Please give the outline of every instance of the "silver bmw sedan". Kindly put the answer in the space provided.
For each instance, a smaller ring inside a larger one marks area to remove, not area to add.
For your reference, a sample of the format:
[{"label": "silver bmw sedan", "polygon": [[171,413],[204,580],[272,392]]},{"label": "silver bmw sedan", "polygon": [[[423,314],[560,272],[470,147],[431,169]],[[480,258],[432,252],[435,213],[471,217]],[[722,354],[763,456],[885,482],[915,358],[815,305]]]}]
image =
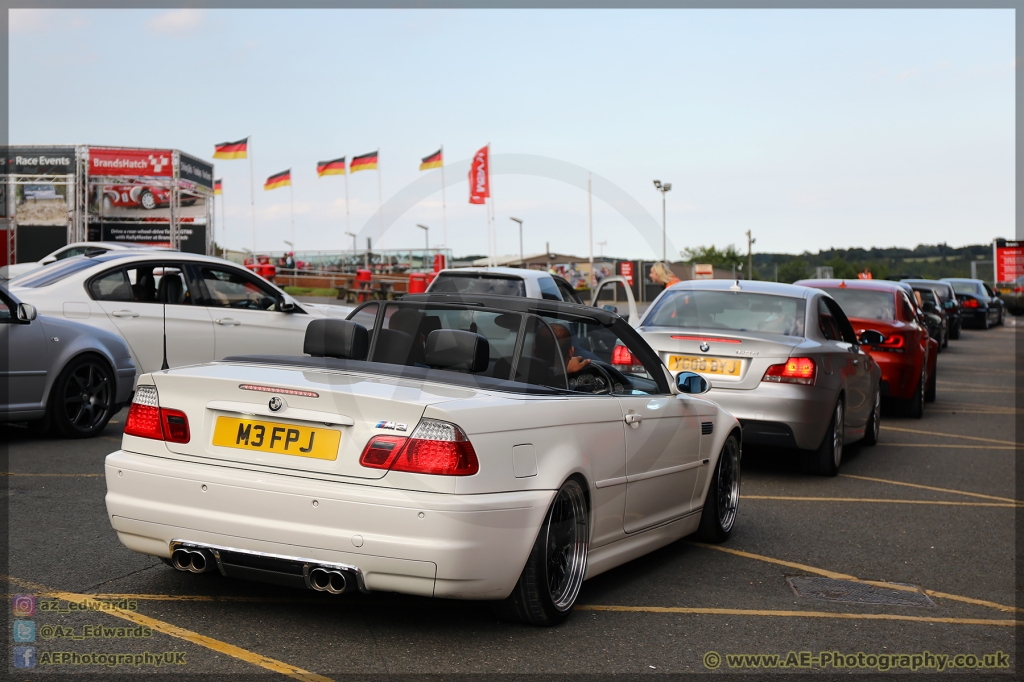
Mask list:
[{"label": "silver bmw sedan", "polygon": [[878,440],[880,414],[880,368],[860,344],[879,343],[877,331],[867,330],[858,337],[838,302],[820,290],[780,283],[724,280],[695,280],[675,284],[660,294],[642,317],[637,330],[661,356],[673,374],[687,370],[703,374],[713,386],[707,396],[735,416],[742,425],[744,443],[800,448],[804,468],[811,473],[834,476],[839,472],[844,444],[862,439],[871,446]]}]

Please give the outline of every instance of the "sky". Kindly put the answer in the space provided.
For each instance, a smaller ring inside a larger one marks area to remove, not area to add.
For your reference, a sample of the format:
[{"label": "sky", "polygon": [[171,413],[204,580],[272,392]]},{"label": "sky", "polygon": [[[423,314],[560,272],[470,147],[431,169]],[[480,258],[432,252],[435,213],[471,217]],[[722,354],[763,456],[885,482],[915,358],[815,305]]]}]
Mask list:
[{"label": "sky", "polygon": [[[292,232],[289,189],[262,190],[266,176],[292,168],[296,250],[352,248],[346,230],[370,237],[378,248],[421,248],[427,224],[431,247],[446,241],[458,256],[488,252],[486,210],[468,203],[468,184],[458,165],[488,142],[494,158],[492,184],[498,254],[519,253],[519,232],[510,215],[524,220],[524,251],[588,255],[588,198],[581,172],[594,176],[592,211],[594,252],[633,258],[661,257],[662,197],[651,180],[673,183],[664,199],[670,260],[684,247],[734,244],[746,251],[746,230],[753,232],[755,251],[794,253],[831,248],[974,244],[1014,235],[1015,55],[1014,10],[9,10],[9,137],[11,144],[85,144],[175,148],[211,161],[224,185],[223,205],[217,207],[217,241],[231,248],[253,248],[249,161],[212,159],[213,144],[252,135],[257,249],[282,251]],[[380,233],[377,172],[350,175],[347,224],[343,176],[316,178],[316,161],[378,149],[382,201],[410,192],[418,197]],[[443,212],[439,180],[424,192],[419,160],[442,145],[449,168]],[[634,199],[643,210],[643,221],[611,199],[610,186]],[[542,171],[547,167],[575,168],[575,183]],[[511,155],[532,155],[535,164],[513,164]]]}]

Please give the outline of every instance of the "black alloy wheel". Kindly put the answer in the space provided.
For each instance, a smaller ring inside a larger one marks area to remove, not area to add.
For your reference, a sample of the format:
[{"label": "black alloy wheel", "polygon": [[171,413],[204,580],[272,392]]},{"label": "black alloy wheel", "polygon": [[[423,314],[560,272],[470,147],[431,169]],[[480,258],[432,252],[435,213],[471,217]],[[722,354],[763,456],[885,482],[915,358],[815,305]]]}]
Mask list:
[{"label": "black alloy wheel", "polygon": [[881,398],[881,392],[880,387],[876,387],[874,402],[871,414],[865,428],[865,435],[863,441],[865,445],[872,446],[877,445],[880,434]]},{"label": "black alloy wheel", "polygon": [[736,434],[731,434],[724,445],[712,476],[704,503],[700,524],[696,534],[698,539],[711,543],[721,543],[729,538],[737,518],[740,496],[741,460],[740,446]]},{"label": "black alloy wheel", "polygon": [[97,356],[85,355],[74,358],[62,371],[51,389],[49,405],[49,419],[61,434],[70,438],[82,438],[96,435],[104,429],[115,410],[116,388],[113,373],[106,362]]},{"label": "black alloy wheel", "polygon": [[503,619],[544,626],[557,625],[568,618],[578,596],[586,571],[589,542],[589,513],[585,494],[579,482],[569,478],[557,492],[546,516],[522,573],[511,593],[505,600],[493,604],[494,613]]},{"label": "black alloy wheel", "polygon": [[807,472],[823,476],[836,476],[841,465],[845,439],[845,412],[843,400],[841,397],[835,405],[829,425],[822,442],[816,450],[812,450],[804,452],[804,467]]},{"label": "black alloy wheel", "polygon": [[906,401],[906,411],[908,416],[912,418],[919,419],[923,417],[925,400],[926,384],[926,364],[927,360],[923,360],[920,376],[914,393],[911,398]]}]

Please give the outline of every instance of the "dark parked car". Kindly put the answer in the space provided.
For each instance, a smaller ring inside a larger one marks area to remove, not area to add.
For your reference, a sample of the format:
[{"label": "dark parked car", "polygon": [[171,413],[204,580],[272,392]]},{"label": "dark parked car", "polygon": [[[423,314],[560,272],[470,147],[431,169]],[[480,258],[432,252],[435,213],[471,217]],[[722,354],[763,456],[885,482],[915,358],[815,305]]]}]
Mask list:
[{"label": "dark parked car", "polygon": [[1024,310],[1024,276],[1020,276],[1011,282],[999,283],[998,290],[1006,306],[1007,311],[1014,315],[1020,315]]},{"label": "dark parked car", "polygon": [[960,304],[952,286],[949,282],[944,281],[921,279],[904,279],[903,282],[909,284],[915,289],[925,287],[932,289],[938,297],[946,314],[948,322],[948,339],[953,340],[959,339],[962,326],[962,318]]},{"label": "dark parked car", "polygon": [[943,278],[942,281],[949,282],[952,286],[960,303],[961,313],[963,321],[987,330],[991,325],[1002,325],[1005,320],[1006,309],[1004,301],[998,295],[988,284],[981,280],[964,278]]},{"label": "dark parked car", "polygon": [[948,347],[949,339],[948,317],[937,295],[932,288],[925,287],[914,287],[915,298],[919,298],[920,308],[931,337],[939,342],[939,350]]},{"label": "dark parked car", "polygon": [[0,286],[0,343],[6,351],[0,360],[0,379],[8,386],[0,401],[0,422],[30,422],[38,430],[44,430],[51,425],[66,437],[75,438],[94,436],[101,432],[113,414],[131,399],[135,376],[135,367],[124,340],[112,333],[73,321],[49,316],[38,316],[34,307],[19,301],[4,288]]}]

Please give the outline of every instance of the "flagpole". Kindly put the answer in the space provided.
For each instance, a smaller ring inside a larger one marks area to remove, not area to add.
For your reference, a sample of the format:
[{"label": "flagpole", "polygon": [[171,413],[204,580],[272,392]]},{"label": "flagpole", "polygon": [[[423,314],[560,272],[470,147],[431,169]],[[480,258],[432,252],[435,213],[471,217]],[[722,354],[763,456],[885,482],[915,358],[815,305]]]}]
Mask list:
[{"label": "flagpole", "polygon": [[294,209],[294,186],[291,181],[290,174],[290,168],[289,171],[289,186],[290,192],[291,214],[291,235],[292,249],[294,249],[295,239]]},{"label": "flagpole", "polygon": [[220,200],[222,217],[221,235],[222,241],[224,239],[225,245],[222,249],[222,255],[226,248],[226,219],[225,202],[223,192],[223,184],[222,186],[221,193],[222,199]]},{"label": "flagpole", "polygon": [[442,203],[443,235],[443,246],[447,247],[447,237],[446,214],[445,189],[444,170],[444,166],[443,143],[440,148],[441,150],[441,181]]},{"label": "flagpole", "polygon": [[493,265],[497,267],[497,232],[494,218],[495,214],[492,181],[492,170],[491,165],[493,160],[491,155],[490,142],[487,143],[488,155],[488,165],[487,169],[488,181],[488,193],[490,195],[490,229],[492,234],[493,254]]},{"label": "flagpole", "polygon": [[592,204],[592,174],[588,172],[588,231],[589,251],[590,277],[591,283],[593,283],[594,273],[593,242]]},{"label": "flagpole", "polygon": [[383,233],[382,199],[382,188],[381,173],[379,155],[379,148],[377,148],[376,165],[378,172],[378,204],[379,226],[378,240],[382,237]]},{"label": "flagpole", "polygon": [[349,173],[348,171],[349,159],[347,155],[344,162],[345,168],[344,167],[345,196],[346,227],[346,234],[351,232],[350,226],[349,209],[349,198],[348,179]]},{"label": "flagpole", "polygon": [[251,143],[251,136],[247,136],[247,155],[250,161],[250,179],[251,201],[252,227],[253,249],[253,262],[255,265],[256,259],[256,236],[255,215],[254,192],[254,180],[253,159]]}]

